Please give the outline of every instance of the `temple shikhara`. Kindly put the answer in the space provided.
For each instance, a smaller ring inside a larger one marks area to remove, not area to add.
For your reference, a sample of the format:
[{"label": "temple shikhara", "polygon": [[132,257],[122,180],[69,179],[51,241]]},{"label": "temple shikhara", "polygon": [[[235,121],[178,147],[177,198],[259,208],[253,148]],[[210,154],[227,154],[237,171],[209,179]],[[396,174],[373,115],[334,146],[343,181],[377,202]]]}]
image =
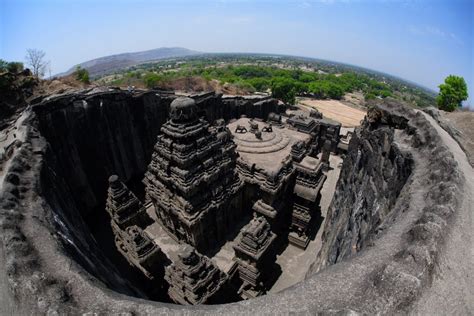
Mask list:
[{"label": "temple shikhara", "polygon": [[171,106],[170,113],[170,120],[163,125],[154,150],[151,163],[145,176],[146,193],[152,202],[159,221],[169,234],[178,241],[183,241],[193,246],[200,252],[211,249],[226,238],[228,232],[232,225],[241,215],[243,211],[242,204],[242,181],[235,170],[236,158],[235,145],[231,139],[231,133],[227,128],[221,129],[209,129],[209,123],[197,116],[197,109],[193,99],[186,98],[175,100]]},{"label": "temple shikhara", "polygon": [[320,206],[321,191],[326,179],[326,173],[331,167],[329,154],[348,147],[339,140],[341,125],[322,117],[321,113],[296,111],[283,115],[271,112],[266,119],[241,115],[238,119],[207,121],[206,114],[191,97],[177,97],[169,106],[169,119],[161,127],[143,182],[145,186],[145,198],[143,205],[116,175],[110,177],[106,209],[109,214],[117,248],[130,264],[140,270],[147,278],[166,283],[170,300],[180,304],[209,304],[222,301],[223,292],[229,300],[250,299],[267,293],[275,281],[273,265],[277,265],[278,256],[289,246],[304,252],[314,235],[321,216]]}]

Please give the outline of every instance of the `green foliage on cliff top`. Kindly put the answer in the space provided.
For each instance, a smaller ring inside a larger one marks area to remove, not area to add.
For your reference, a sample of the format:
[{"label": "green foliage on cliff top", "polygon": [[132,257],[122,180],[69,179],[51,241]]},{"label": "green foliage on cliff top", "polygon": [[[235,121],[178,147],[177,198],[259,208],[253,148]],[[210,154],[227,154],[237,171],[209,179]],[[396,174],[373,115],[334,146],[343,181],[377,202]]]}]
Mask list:
[{"label": "green foliage on cliff top", "polygon": [[235,84],[239,86],[246,87],[251,91],[259,91],[263,92],[270,89],[273,96],[287,103],[294,103],[295,96],[311,94],[318,98],[325,99],[341,99],[345,93],[356,91],[362,91],[366,94],[370,93],[375,96],[382,97],[390,96],[392,92],[389,85],[373,80],[366,76],[352,73],[345,73],[340,75],[328,74],[319,74],[315,72],[308,72],[295,69],[284,69],[268,66],[248,65],[234,66],[231,65],[223,67],[182,67],[177,70],[160,72],[159,74],[152,72],[147,73],[143,79],[146,86],[150,88],[154,87],[159,81],[165,81],[178,78],[192,76],[200,76],[209,80],[214,79],[218,80],[223,84],[228,83]]},{"label": "green foliage on cliff top", "polygon": [[436,100],[438,105],[440,109],[451,112],[462,105],[462,101],[466,100],[468,97],[467,86],[465,81],[463,77],[451,75],[446,78],[444,83],[439,86],[440,91],[438,96]]},{"label": "green foliage on cliff top", "polygon": [[[312,96],[323,99],[341,99],[346,93],[355,92],[362,92],[366,99],[393,97],[421,107],[435,104],[435,94],[425,89],[389,75],[353,66],[317,60],[292,57],[232,54],[212,54],[208,56],[187,57],[142,64],[130,67],[126,70],[117,72],[117,76],[110,84],[125,84],[133,73],[140,71],[143,75],[136,80],[142,81],[145,86],[152,87],[186,77],[199,77],[209,80],[217,80],[224,85],[228,83],[239,87],[243,87],[249,92],[257,91],[262,92],[269,92],[287,102],[293,102],[293,96]],[[278,90],[272,92],[272,87]]]},{"label": "green foliage on cliff top", "polygon": [[75,73],[76,79],[82,82],[87,84],[90,83],[89,74],[89,73],[86,69],[82,68],[79,66],[77,66]]},{"label": "green foliage on cliff top", "polygon": [[4,60],[0,59],[0,72],[5,72],[18,73],[24,70],[24,66],[22,62],[8,62]]}]

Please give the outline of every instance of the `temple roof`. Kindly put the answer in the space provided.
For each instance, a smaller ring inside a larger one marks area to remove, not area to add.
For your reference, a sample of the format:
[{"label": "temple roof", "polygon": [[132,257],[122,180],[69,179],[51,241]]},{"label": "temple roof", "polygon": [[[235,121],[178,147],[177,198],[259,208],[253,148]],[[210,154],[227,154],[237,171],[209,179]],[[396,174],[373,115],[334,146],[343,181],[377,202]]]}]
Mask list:
[{"label": "temple roof", "polygon": [[[291,154],[292,145],[299,141],[306,142],[310,141],[310,135],[298,131],[293,129],[286,128],[280,128],[274,127],[272,133],[263,132],[260,139],[256,138],[254,134],[249,132],[241,133],[236,132],[237,125],[244,126],[249,131],[250,129],[249,118],[241,118],[229,123],[228,127],[232,133],[241,159],[251,166],[254,164],[258,168],[263,169],[265,174],[277,174],[285,166],[284,162]],[[260,130],[269,124],[262,122],[256,121]]]}]

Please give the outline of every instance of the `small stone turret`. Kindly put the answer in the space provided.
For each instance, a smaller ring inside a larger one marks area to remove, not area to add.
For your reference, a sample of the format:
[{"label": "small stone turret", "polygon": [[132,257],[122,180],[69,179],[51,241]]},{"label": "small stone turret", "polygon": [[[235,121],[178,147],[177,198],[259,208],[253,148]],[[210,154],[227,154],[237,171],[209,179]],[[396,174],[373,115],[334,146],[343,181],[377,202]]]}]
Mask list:
[{"label": "small stone turret", "polygon": [[291,152],[291,156],[294,162],[299,162],[302,160],[306,153],[306,147],[304,142],[302,141],[298,141],[292,145]]},{"label": "small stone turret", "polygon": [[273,245],[276,235],[270,229],[270,225],[264,217],[255,217],[250,223],[243,228],[237,240],[238,241],[234,248],[238,265],[239,276],[243,283],[238,293],[245,299],[253,298],[266,293],[264,284],[268,277],[268,272],[272,271],[270,267],[275,260],[275,253]]},{"label": "small stone turret", "polygon": [[121,238],[116,235],[116,244],[118,249],[131,265],[135,266],[143,272],[147,278],[152,279],[157,275],[162,276],[162,267],[165,257],[160,249],[140,227],[136,226],[129,226],[126,231],[121,234]]},{"label": "small stone turret", "polygon": [[184,245],[174,254],[173,265],[166,267],[165,279],[170,285],[168,292],[171,299],[177,303],[185,305],[191,305],[204,304],[210,300],[213,296],[217,295],[227,281],[227,276],[212,263],[209,258],[200,254],[190,245]]},{"label": "small stone turret", "polygon": [[117,175],[112,175],[109,179],[109,184],[108,195],[106,203],[106,209],[110,216],[112,221],[120,230],[124,230],[128,227],[134,225],[144,228],[150,220],[145,208],[133,193],[126,187],[124,183],[120,181]]},{"label": "small stone turret", "polygon": [[133,193],[119,179],[117,175],[112,175],[109,179],[109,184],[108,195],[106,203],[106,209],[110,216],[112,229],[115,236],[115,244],[120,253],[126,258],[129,263],[142,271],[148,279],[153,279],[157,276],[162,277],[163,271],[161,262],[165,257],[159,248],[143,230],[151,220],[147,213],[145,208]]},{"label": "small stone turret", "polygon": [[323,165],[321,161],[315,158],[307,156],[299,163],[295,163],[296,175],[296,179],[293,194],[293,205],[292,216],[288,238],[290,243],[305,250],[313,232],[314,221],[321,217],[319,208],[320,192],[327,175],[323,174]]}]

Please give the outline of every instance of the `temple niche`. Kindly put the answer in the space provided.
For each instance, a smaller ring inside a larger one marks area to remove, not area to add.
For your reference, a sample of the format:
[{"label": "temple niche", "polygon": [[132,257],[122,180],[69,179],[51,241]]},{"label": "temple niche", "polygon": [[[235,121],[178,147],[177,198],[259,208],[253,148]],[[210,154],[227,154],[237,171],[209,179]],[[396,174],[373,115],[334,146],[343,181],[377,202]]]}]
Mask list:
[{"label": "temple niche", "polygon": [[[222,118],[215,119],[211,125],[204,117],[208,109],[200,107],[192,97],[176,97],[169,106],[169,119],[162,125],[144,178],[146,207],[139,201],[116,176],[111,176],[106,208],[109,213],[117,247],[121,254],[147,277],[163,280],[170,300],[179,304],[214,304],[258,297],[271,290],[282,270],[276,254],[280,256],[290,247],[294,257],[295,251],[304,251],[313,238],[321,222],[321,192],[330,168],[331,153],[338,149],[340,124],[329,121],[318,112],[307,113],[300,111],[286,115],[270,112],[266,120],[244,115],[227,121]],[[197,99],[202,101],[208,95],[200,95]]]}]

